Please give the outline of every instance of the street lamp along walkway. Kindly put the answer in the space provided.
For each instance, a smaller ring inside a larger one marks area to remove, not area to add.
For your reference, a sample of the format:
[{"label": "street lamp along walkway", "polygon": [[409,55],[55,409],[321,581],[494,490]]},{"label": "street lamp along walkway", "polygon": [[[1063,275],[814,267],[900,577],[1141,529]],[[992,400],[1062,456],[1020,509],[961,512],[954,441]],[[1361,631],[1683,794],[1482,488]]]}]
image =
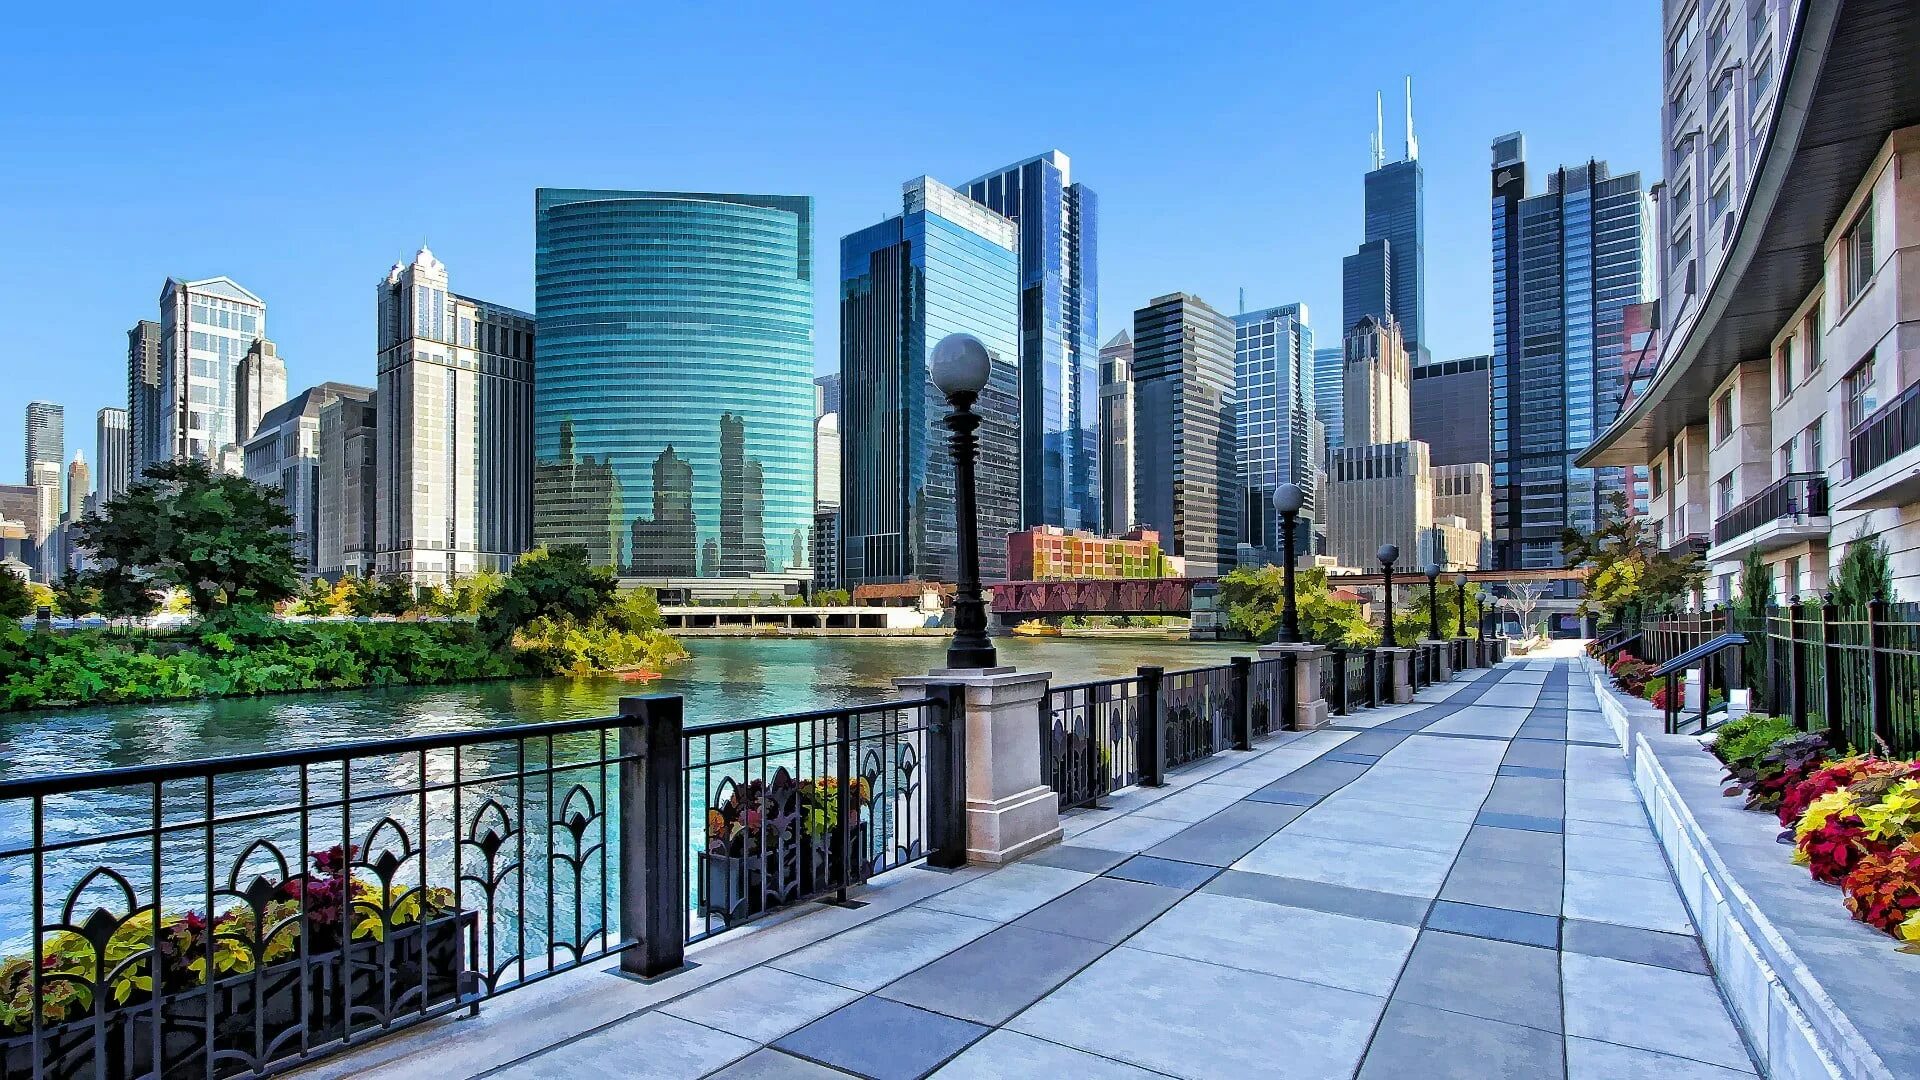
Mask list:
[{"label": "street lamp along walkway", "polygon": [[945,421],[951,431],[950,448],[954,463],[958,577],[954,607],[955,633],[946,656],[948,670],[996,668],[998,655],[988,636],[985,606],[980,580],[975,466],[981,417],[971,408],[990,377],[992,360],[984,344],[970,334],[949,334],[935,345],[929,363],[931,377],[952,408]]}]

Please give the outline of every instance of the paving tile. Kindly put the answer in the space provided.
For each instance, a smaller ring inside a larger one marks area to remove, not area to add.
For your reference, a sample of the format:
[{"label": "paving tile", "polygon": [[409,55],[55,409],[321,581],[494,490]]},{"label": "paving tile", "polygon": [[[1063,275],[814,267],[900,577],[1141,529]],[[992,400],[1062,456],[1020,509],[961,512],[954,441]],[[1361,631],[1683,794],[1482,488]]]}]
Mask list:
[{"label": "paving tile", "polygon": [[1568,870],[1565,876],[1565,898],[1562,914],[1567,918],[1610,923],[1680,934],[1692,934],[1694,929],[1681,900],[1670,881]]},{"label": "paving tile", "polygon": [[1510,745],[1503,759],[1504,765],[1563,770],[1568,756],[1563,747],[1538,743],[1516,742]]},{"label": "paving tile", "polygon": [[1327,754],[1320,760],[1352,764],[1371,765],[1379,760],[1380,754],[1351,753],[1342,751]]},{"label": "paving tile", "polygon": [[659,1011],[718,1030],[728,1032],[764,1044],[815,1020],[861,996],[859,991],[766,967],[749,970],[661,1006]]},{"label": "paving tile", "polygon": [[769,962],[778,969],[857,990],[871,991],[995,929],[994,922],[916,907],[885,916]]},{"label": "paving tile", "polygon": [[1342,746],[1341,752],[1354,755],[1380,755],[1389,751],[1402,742],[1407,736],[1404,732],[1385,730],[1374,730],[1356,736]]},{"label": "paving tile", "polygon": [[1562,947],[1564,951],[1656,966],[1703,975],[1711,972],[1698,939],[1689,934],[1670,933],[1605,923],[1568,919],[1563,924]]},{"label": "paving tile", "polygon": [[710,1075],[708,1080],[845,1080],[848,1074],[769,1048],[759,1050],[731,1066]]},{"label": "paving tile", "polygon": [[1282,831],[1233,865],[1233,869],[1313,880],[1356,888],[1426,897],[1437,895],[1452,860],[1452,855],[1404,848],[1387,848]]},{"label": "paving tile", "polygon": [[1569,836],[1566,840],[1566,857],[1569,868],[1585,872],[1607,873],[1665,881],[1670,878],[1666,860],[1657,844],[1613,837]]},{"label": "paving tile", "polygon": [[1554,951],[1501,940],[1429,930],[1421,934],[1391,995],[1394,1002],[1406,1001],[1493,1020],[1556,1032],[1561,1030],[1559,959]]},{"label": "paving tile", "polygon": [[1358,1075],[1361,1080],[1403,1080],[1413,1076],[1425,1080],[1485,1080],[1489,1077],[1524,1077],[1530,1080],[1547,1080],[1565,1077],[1561,1036],[1551,1032],[1449,1012],[1409,1002],[1395,1001],[1388,1007]]},{"label": "paving tile", "polygon": [[1497,777],[1483,807],[1483,812],[1509,814],[1547,818],[1562,818],[1565,799],[1562,781],[1521,777]]},{"label": "paving tile", "polygon": [[1738,1070],[1625,1046],[1582,1038],[1568,1038],[1567,1043],[1567,1080],[1737,1080],[1755,1075],[1748,1068]]},{"label": "paving tile", "polygon": [[1159,1074],[1010,1030],[995,1030],[935,1073],[938,1080],[1022,1080],[1029,1077],[1057,1077],[1092,1080],[1154,1080]]},{"label": "paving tile", "polygon": [[1494,827],[1546,833],[1561,833],[1564,829],[1564,822],[1558,818],[1519,814],[1488,812],[1482,811],[1474,819],[1475,824]]},{"label": "paving tile", "polygon": [[1103,954],[1107,948],[1103,943],[1008,925],[917,970],[878,991],[880,996],[950,1016],[992,1026],[1005,1021]]},{"label": "paving tile", "polygon": [[1439,720],[1424,730],[1430,734],[1465,734],[1511,738],[1526,720],[1526,712],[1518,709],[1487,707],[1476,707]]},{"label": "paving tile", "polygon": [[1491,859],[1539,865],[1559,869],[1563,864],[1562,847],[1563,839],[1560,834],[1483,825],[1474,825],[1459,852],[1462,858]]},{"label": "paving tile", "polygon": [[1567,1035],[1621,1044],[1738,1069],[1748,1068],[1749,1058],[1711,977],[1616,960],[1569,953],[1561,955]]},{"label": "paving tile", "polygon": [[1149,817],[1134,813],[1075,836],[1076,844],[1132,854],[1152,846],[1187,827],[1189,823],[1170,819]]},{"label": "paving tile", "polygon": [[[512,1067],[511,1076],[528,1080],[571,1080],[584,1076],[616,1076],[655,1080],[694,1080],[757,1050],[757,1043],[655,1011],[619,1022],[572,1041],[563,1043]],[[635,1047],[647,1047],[646,1053],[636,1054]]]},{"label": "paving tile", "polygon": [[1244,793],[1223,789],[1203,790],[1200,784],[1167,797],[1140,809],[1134,813],[1151,817],[1177,820],[1190,823],[1202,820],[1237,802]]},{"label": "paving tile", "polygon": [[1363,1052],[1382,1003],[1379,997],[1123,947],[1115,950],[1009,1023],[1013,1029],[1166,1073],[1184,1076],[1255,1076],[1311,1080],[1350,1075]]},{"label": "paving tile", "polygon": [[1022,860],[1022,864],[1050,866],[1092,874],[1101,874],[1129,858],[1126,853],[1076,845],[1058,844],[1043,849],[1039,852]]},{"label": "paving tile", "polygon": [[1454,864],[1439,895],[1440,899],[1469,904],[1549,915],[1559,915],[1562,904],[1561,871],[1553,866],[1489,859],[1471,859],[1462,857]]},{"label": "paving tile", "polygon": [[776,1049],[878,1080],[910,1080],[926,1075],[989,1031],[984,1027],[882,998],[865,997],[779,1040]]},{"label": "paving tile", "polygon": [[1092,879],[1089,873],[1020,861],[921,901],[919,906],[999,922],[1011,921]]},{"label": "paving tile", "polygon": [[1384,997],[1391,991],[1418,933],[1413,927],[1293,907],[1280,907],[1257,900],[1203,892],[1186,898],[1126,942],[1127,947],[1347,989]]},{"label": "paving tile", "polygon": [[1304,812],[1305,808],[1295,805],[1251,801],[1233,804],[1147,850],[1148,854],[1161,858],[1218,866],[1230,865]]},{"label": "paving tile", "polygon": [[1656,842],[1650,826],[1645,820],[1629,823],[1594,822],[1576,818],[1569,818],[1564,822],[1566,835],[1607,836],[1639,840],[1643,842]]},{"label": "paving tile", "polygon": [[1276,783],[1277,789],[1308,794],[1330,794],[1366,772],[1369,766],[1348,762],[1327,761],[1323,758],[1289,774]]},{"label": "paving tile", "polygon": [[1516,777],[1550,779],[1560,780],[1565,778],[1563,770],[1556,768],[1544,768],[1523,766],[1501,765],[1497,774],[1502,777]]},{"label": "paving tile", "polygon": [[1277,784],[1248,793],[1242,801],[1249,801],[1288,805],[1311,806],[1323,800],[1327,796],[1288,791]]},{"label": "paving tile", "polygon": [[1114,944],[1126,938],[1178,901],[1183,891],[1162,886],[1101,877],[1025,916],[1015,924],[1032,929],[1056,932]]},{"label": "paving tile", "polygon": [[1442,818],[1418,817],[1391,811],[1384,807],[1377,811],[1352,803],[1328,802],[1312,809],[1286,828],[1289,834],[1314,835],[1336,839],[1452,854],[1458,851],[1471,826],[1465,822]]},{"label": "paving tile", "polygon": [[1139,854],[1106,873],[1109,877],[1164,886],[1184,890],[1196,889],[1220,871],[1220,867],[1179,861]]},{"label": "paving tile", "polygon": [[1447,901],[1436,901],[1425,922],[1428,928],[1549,949],[1555,948],[1558,942],[1560,920],[1556,917],[1499,908],[1493,908]]},{"label": "paving tile", "polygon": [[1406,926],[1419,926],[1430,904],[1424,898],[1352,888],[1315,881],[1239,871],[1228,869],[1203,887],[1201,893],[1235,896],[1267,903],[1394,923]]}]

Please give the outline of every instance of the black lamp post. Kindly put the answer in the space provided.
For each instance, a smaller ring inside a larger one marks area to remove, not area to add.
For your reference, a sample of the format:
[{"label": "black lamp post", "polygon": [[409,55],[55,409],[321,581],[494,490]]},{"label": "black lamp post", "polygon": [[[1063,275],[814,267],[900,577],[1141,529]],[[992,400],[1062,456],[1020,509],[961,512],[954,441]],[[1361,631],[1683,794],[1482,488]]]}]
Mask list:
[{"label": "black lamp post", "polygon": [[1437,579],[1441,570],[1439,563],[1431,561],[1426,568],[1426,575],[1429,585],[1429,623],[1430,635],[1429,640],[1440,640],[1437,600]]},{"label": "black lamp post", "polygon": [[1282,561],[1284,594],[1283,619],[1278,642],[1291,644],[1300,642],[1295,586],[1295,535],[1297,516],[1304,503],[1303,493],[1297,484],[1285,483],[1277,488],[1274,495],[1274,503],[1281,516],[1282,530]]},{"label": "black lamp post", "polygon": [[1384,589],[1384,627],[1383,636],[1384,646],[1388,648],[1397,647],[1393,623],[1393,565],[1399,553],[1396,545],[1387,544],[1378,549],[1377,556],[1383,568]]},{"label": "black lamp post", "polygon": [[1486,632],[1489,610],[1492,605],[1493,597],[1491,591],[1483,588],[1479,591],[1480,615],[1478,627],[1478,639],[1483,645],[1486,639]]},{"label": "black lamp post", "polygon": [[1457,624],[1458,636],[1462,638],[1466,637],[1465,628],[1465,619],[1467,611],[1467,590],[1468,578],[1465,573],[1456,574],[1455,584],[1458,591],[1458,620]]},{"label": "black lamp post", "polygon": [[955,503],[959,577],[955,599],[955,634],[947,651],[948,669],[973,669],[997,667],[997,652],[987,636],[986,610],[980,583],[975,465],[980,418],[971,408],[991,372],[991,358],[984,344],[969,334],[953,334],[942,339],[934,348],[929,363],[931,378],[953,407],[945,422],[951,431],[950,447],[955,469]]}]

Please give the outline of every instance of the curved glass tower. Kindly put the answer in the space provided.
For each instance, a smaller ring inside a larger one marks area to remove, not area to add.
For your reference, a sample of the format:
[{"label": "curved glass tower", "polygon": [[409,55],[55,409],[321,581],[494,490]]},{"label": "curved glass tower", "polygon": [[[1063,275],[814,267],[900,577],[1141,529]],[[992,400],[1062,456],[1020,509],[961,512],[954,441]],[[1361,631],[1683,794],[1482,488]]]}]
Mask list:
[{"label": "curved glass tower", "polygon": [[813,514],[813,337],[810,197],[539,188],[536,192],[535,543],[585,545],[596,562],[651,581],[796,571],[808,565]]}]

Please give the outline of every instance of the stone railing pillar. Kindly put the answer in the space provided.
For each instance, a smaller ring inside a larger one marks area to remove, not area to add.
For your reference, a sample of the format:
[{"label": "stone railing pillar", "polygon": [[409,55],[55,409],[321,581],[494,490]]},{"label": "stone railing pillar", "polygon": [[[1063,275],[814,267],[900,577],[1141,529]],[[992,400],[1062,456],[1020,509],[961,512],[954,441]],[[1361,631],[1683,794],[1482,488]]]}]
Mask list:
[{"label": "stone railing pillar", "polygon": [[1379,649],[1383,660],[1388,663],[1391,675],[1387,682],[1391,689],[1391,704],[1404,704],[1413,701],[1414,689],[1412,682],[1412,648],[1393,647]]},{"label": "stone railing pillar", "polygon": [[1050,680],[1049,672],[1017,672],[1009,668],[984,669],[937,669],[928,675],[896,679],[895,686],[911,694],[933,696],[940,685],[958,686],[964,701],[966,855],[969,862],[993,864],[1011,862],[1062,838],[1057,795],[1048,784],[1044,770],[1045,754],[1036,717],[1045,706]]},{"label": "stone railing pillar", "polygon": [[1330,707],[1322,692],[1322,666],[1330,661],[1330,652],[1325,646],[1307,643],[1262,645],[1258,650],[1261,660],[1275,660],[1290,656],[1295,657],[1294,678],[1294,708],[1292,716],[1285,718],[1286,726],[1292,730],[1312,730],[1325,726],[1328,722]]},{"label": "stone railing pillar", "polygon": [[1453,655],[1451,642],[1439,639],[1423,641],[1423,645],[1429,646],[1432,668],[1429,674],[1431,683],[1437,684],[1451,679],[1453,675]]}]

